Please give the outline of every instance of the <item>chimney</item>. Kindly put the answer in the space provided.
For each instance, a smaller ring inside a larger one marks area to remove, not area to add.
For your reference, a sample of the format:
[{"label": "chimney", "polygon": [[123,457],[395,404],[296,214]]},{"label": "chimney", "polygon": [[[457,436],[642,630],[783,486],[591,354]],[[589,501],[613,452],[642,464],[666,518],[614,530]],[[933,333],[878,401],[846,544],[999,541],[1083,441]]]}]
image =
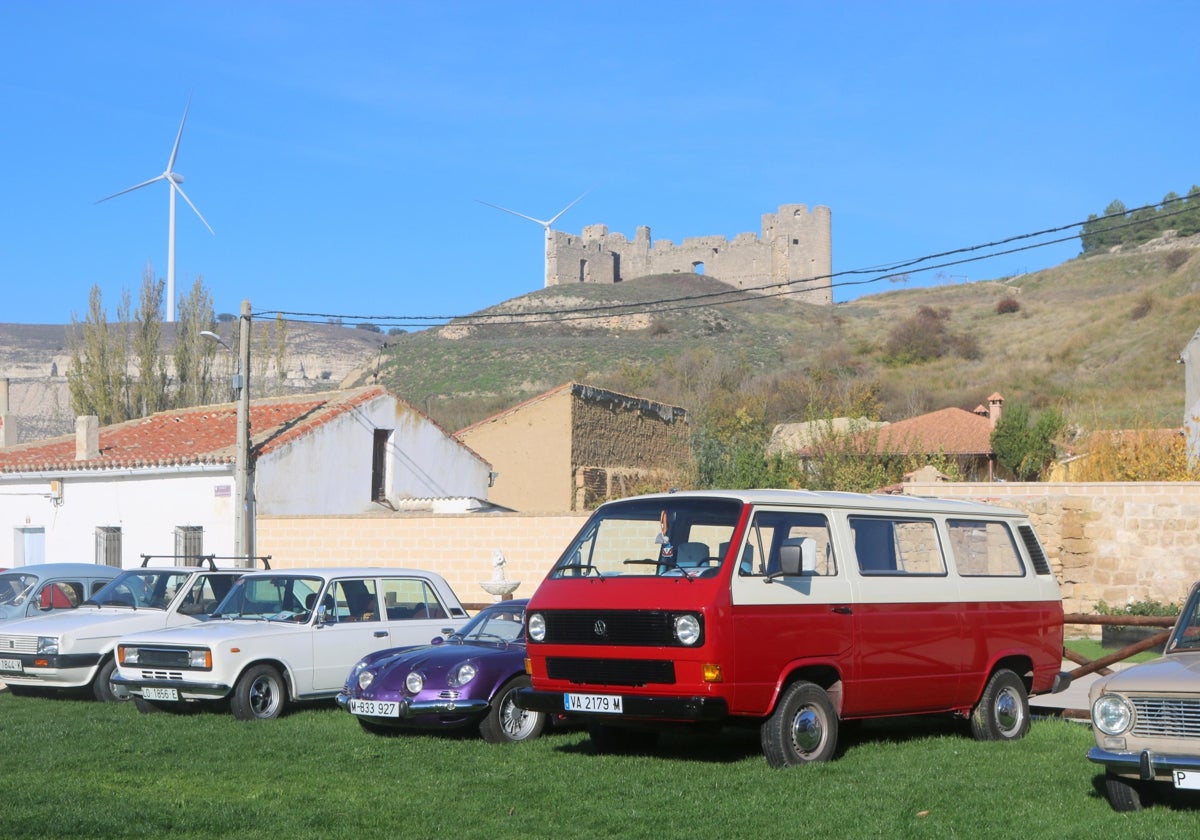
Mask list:
[{"label": "chimney", "polygon": [[9,396],[9,378],[0,378],[0,447],[6,447],[16,444],[16,426],[10,413]]},{"label": "chimney", "polygon": [[76,418],[76,461],[99,459],[99,428],[97,415],[81,416]]},{"label": "chimney", "polygon": [[997,392],[988,397],[988,416],[990,420],[991,428],[995,428],[1001,417],[1004,398]]}]

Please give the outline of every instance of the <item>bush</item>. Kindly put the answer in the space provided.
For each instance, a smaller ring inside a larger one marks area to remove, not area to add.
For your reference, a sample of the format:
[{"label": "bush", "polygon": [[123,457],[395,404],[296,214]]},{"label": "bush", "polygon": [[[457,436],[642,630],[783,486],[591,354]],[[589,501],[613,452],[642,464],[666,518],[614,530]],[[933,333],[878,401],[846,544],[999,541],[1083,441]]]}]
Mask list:
[{"label": "bush", "polygon": [[1168,251],[1164,258],[1164,262],[1168,273],[1173,272],[1185,264],[1189,259],[1191,255],[1190,250],[1180,248]]},{"label": "bush", "polygon": [[1131,313],[1130,318],[1133,322],[1139,320],[1149,314],[1153,306],[1153,298],[1148,292],[1140,296]]},{"label": "bush", "polygon": [[1008,295],[998,301],[996,305],[996,313],[1000,315],[1019,312],[1021,308],[1020,303],[1014,296]]},{"label": "bush", "polygon": [[1097,615],[1142,616],[1158,616],[1173,617],[1178,616],[1182,608],[1180,604],[1174,603],[1165,603],[1152,599],[1146,599],[1139,601],[1132,601],[1120,607],[1112,606],[1101,600],[1095,606],[1095,611]]}]

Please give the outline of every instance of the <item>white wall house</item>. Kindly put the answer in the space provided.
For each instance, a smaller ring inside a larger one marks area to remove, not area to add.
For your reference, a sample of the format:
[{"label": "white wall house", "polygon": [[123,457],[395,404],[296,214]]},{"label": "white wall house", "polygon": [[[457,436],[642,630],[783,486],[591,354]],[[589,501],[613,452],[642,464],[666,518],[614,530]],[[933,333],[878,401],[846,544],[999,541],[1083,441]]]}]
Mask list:
[{"label": "white wall house", "polygon": [[[0,568],[40,562],[93,561],[125,566],[139,565],[142,555],[234,554],[234,471],[236,451],[236,405],[225,404],[166,412],[96,430],[93,418],[81,418],[78,434],[17,446],[0,446]],[[420,413],[377,386],[354,390],[252,401],[250,413],[254,490],[259,515],[334,515],[417,508],[463,511],[485,507],[491,465]]]},{"label": "white wall house", "polygon": [[1182,351],[1179,361],[1185,365],[1185,407],[1183,423],[1187,440],[1189,458],[1194,463],[1200,462],[1200,331],[1199,329]]}]

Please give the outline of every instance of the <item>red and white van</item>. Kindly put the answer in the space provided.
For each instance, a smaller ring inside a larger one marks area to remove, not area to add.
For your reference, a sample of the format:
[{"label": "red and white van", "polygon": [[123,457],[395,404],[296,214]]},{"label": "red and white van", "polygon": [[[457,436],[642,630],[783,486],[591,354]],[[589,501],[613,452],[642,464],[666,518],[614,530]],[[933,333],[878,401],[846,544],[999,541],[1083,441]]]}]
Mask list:
[{"label": "red and white van", "polygon": [[949,712],[969,717],[975,738],[991,740],[1020,739],[1029,727],[1028,695],[1064,689],[1069,679],[1062,673],[1063,610],[1058,585],[1025,513],[966,501],[801,491],[754,490],[671,493],[613,501],[597,509],[539,587],[527,607],[528,667],[533,683],[517,699],[524,708],[585,719],[597,750],[622,750],[643,745],[666,723],[753,723],[759,725],[764,753],[774,767],[828,760],[836,751],[839,720]]}]

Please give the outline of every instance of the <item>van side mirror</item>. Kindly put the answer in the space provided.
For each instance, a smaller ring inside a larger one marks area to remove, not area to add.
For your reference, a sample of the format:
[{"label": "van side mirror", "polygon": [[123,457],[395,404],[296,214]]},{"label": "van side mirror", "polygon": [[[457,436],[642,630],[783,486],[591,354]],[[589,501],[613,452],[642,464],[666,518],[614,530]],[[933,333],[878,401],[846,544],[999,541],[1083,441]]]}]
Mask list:
[{"label": "van side mirror", "polygon": [[792,542],[780,546],[780,567],[779,576],[796,576],[815,573],[816,567],[816,541],[811,538],[805,538]]}]

